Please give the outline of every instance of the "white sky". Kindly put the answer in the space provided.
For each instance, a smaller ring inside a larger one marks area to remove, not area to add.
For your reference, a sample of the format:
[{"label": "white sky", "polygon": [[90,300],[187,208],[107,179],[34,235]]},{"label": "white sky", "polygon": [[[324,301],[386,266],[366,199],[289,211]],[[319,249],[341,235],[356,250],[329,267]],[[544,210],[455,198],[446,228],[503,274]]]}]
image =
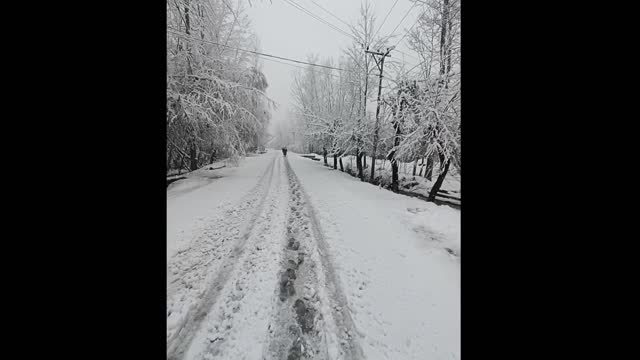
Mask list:
[{"label": "white sky", "polygon": [[[307,62],[308,54],[319,54],[323,60],[329,57],[336,59],[342,55],[342,51],[352,43],[352,39],[297,9],[283,0],[246,0],[247,10],[254,31],[260,39],[260,52]],[[262,60],[262,68],[269,84],[267,91],[268,96],[279,104],[278,110],[273,113],[272,125],[286,118],[290,102],[290,90],[294,73],[298,68],[268,60]],[[355,24],[358,18],[362,0],[312,0],[348,23]],[[399,23],[413,5],[409,0],[399,0],[384,23],[378,35],[388,35]],[[346,32],[350,33],[346,25],[324,11],[310,0],[292,0],[312,13]],[[376,31],[396,0],[370,0],[376,18],[375,27]],[[406,39],[395,48],[415,58],[407,57],[396,51],[390,52],[393,59],[407,62],[405,66],[412,67],[419,63],[417,54],[408,49]],[[416,6],[407,16],[395,32],[397,41],[416,21],[418,13]],[[286,62],[298,66],[306,65]]]}]

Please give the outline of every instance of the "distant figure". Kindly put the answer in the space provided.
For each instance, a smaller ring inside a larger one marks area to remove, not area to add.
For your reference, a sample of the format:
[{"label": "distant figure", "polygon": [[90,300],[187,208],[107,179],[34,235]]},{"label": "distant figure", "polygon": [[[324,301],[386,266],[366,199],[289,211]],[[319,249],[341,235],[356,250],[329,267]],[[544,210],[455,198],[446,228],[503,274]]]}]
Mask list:
[{"label": "distant figure", "polygon": [[287,152],[287,148],[285,147],[283,147],[282,150],[284,156],[286,156]]}]

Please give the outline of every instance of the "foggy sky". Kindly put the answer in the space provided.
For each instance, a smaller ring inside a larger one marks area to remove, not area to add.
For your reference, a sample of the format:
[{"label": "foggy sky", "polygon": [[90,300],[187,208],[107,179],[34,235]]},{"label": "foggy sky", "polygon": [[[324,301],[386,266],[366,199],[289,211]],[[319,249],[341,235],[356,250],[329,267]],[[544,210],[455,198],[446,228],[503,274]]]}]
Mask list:
[{"label": "foggy sky", "polygon": [[[301,11],[282,0],[252,0],[247,5],[247,12],[251,20],[253,31],[258,35],[260,42],[260,52],[307,62],[309,54],[318,54],[323,61],[329,56],[335,60],[342,55],[343,50],[351,45],[353,40]],[[271,130],[277,122],[286,119],[290,105],[290,90],[294,73],[302,70],[295,67],[275,62],[260,56],[263,71],[268,81],[267,95],[279,104],[279,108],[272,113]],[[313,0],[317,3],[349,24],[355,24],[359,16],[361,0]],[[399,24],[403,17],[413,5],[409,0],[399,0],[384,23],[378,35],[388,35]],[[311,12],[348,33],[350,32],[346,25],[321,9],[309,0],[293,0]],[[376,17],[375,27],[376,31],[396,0],[371,1],[373,11]],[[416,22],[418,5],[407,16],[394,33],[400,36],[390,42],[393,44]],[[419,63],[417,59],[407,57],[393,50],[390,55],[396,60],[404,61],[409,68]],[[396,48],[418,59],[418,55],[408,49],[406,39]],[[302,67],[306,65],[277,60]]]}]

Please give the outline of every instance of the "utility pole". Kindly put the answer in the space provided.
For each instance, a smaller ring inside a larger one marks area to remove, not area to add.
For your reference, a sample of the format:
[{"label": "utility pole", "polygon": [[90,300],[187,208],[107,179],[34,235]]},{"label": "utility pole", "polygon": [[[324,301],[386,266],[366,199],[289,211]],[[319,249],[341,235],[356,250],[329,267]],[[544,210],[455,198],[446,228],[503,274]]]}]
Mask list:
[{"label": "utility pole", "polygon": [[[384,53],[379,52],[374,52],[365,49],[365,53],[370,53],[379,69],[379,85],[377,101],[376,118],[374,130],[373,148],[372,155],[371,173],[370,182],[374,184],[375,165],[375,161],[376,151],[379,133],[379,120],[380,102],[382,82],[384,61],[386,56],[390,57],[389,53],[394,47],[386,49],[388,50]],[[376,57],[376,54],[382,58],[379,61]]]}]

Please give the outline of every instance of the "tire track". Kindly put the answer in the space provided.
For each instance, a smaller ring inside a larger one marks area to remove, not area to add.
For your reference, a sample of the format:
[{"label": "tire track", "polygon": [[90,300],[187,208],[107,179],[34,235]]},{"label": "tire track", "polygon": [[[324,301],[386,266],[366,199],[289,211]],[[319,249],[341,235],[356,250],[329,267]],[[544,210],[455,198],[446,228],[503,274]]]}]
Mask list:
[{"label": "tire track", "polygon": [[[275,183],[268,197],[266,211],[259,217],[256,229],[245,246],[246,250],[227,285],[221,293],[220,299],[211,309],[206,321],[206,326],[196,337],[185,358],[192,359],[234,359],[238,358],[251,359],[258,359],[259,354],[246,347],[248,339],[259,339],[267,325],[271,310],[265,306],[265,299],[269,298],[276,283],[273,276],[278,270],[278,259],[281,255],[280,241],[284,232],[286,200],[286,180],[284,176],[285,168],[281,166],[282,160],[276,160]],[[259,344],[252,342],[252,348],[259,348]]]},{"label": "tire track", "polygon": [[216,301],[221,291],[231,275],[244,251],[246,242],[255,232],[258,217],[263,213],[264,207],[271,188],[276,160],[275,155],[267,169],[256,185],[240,202],[236,209],[227,210],[224,216],[215,221],[199,238],[193,241],[191,247],[175,255],[168,268],[177,276],[168,289],[168,324],[167,359],[181,359],[201,326],[208,311]]},{"label": "tire track", "polygon": [[285,359],[289,360],[308,359],[363,359],[361,348],[355,336],[356,330],[350,315],[346,299],[341,289],[319,225],[312,207],[293,170],[285,159],[285,166],[290,189],[287,229],[284,247],[285,251],[279,276],[279,285],[276,291],[274,303],[275,312],[267,334],[268,345],[263,356],[267,359]]},{"label": "tire track", "polygon": [[[339,278],[335,271],[334,262],[330,254],[328,245],[321,230],[314,208],[309,204],[306,208],[308,212],[308,217],[311,223],[311,228],[322,267],[320,274],[328,294],[329,305],[332,317],[335,323],[336,334],[341,354],[341,358],[346,359],[363,359],[364,355],[357,336],[363,336],[357,329],[350,312],[347,298],[340,284]],[[287,170],[295,183],[300,184],[296,174],[287,161],[286,166]],[[310,199],[300,185],[300,191],[304,199]]]},{"label": "tire track", "polygon": [[[234,229],[247,228],[259,214],[260,210],[264,203],[270,184],[274,165],[276,160],[274,157],[254,187],[237,203],[231,206],[231,209],[227,210],[223,216],[219,217],[197,238],[193,240],[188,248],[177,251],[170,262],[168,268],[173,273],[174,279],[172,283],[184,278],[192,271],[202,267],[205,262],[211,260],[203,256],[208,254],[208,250],[202,248],[207,245],[211,245],[211,231],[215,231],[214,236],[217,237],[230,234],[222,234],[221,231],[216,231],[221,228],[229,229],[230,228]],[[246,219],[248,212],[251,217],[243,226],[242,221]]]}]

